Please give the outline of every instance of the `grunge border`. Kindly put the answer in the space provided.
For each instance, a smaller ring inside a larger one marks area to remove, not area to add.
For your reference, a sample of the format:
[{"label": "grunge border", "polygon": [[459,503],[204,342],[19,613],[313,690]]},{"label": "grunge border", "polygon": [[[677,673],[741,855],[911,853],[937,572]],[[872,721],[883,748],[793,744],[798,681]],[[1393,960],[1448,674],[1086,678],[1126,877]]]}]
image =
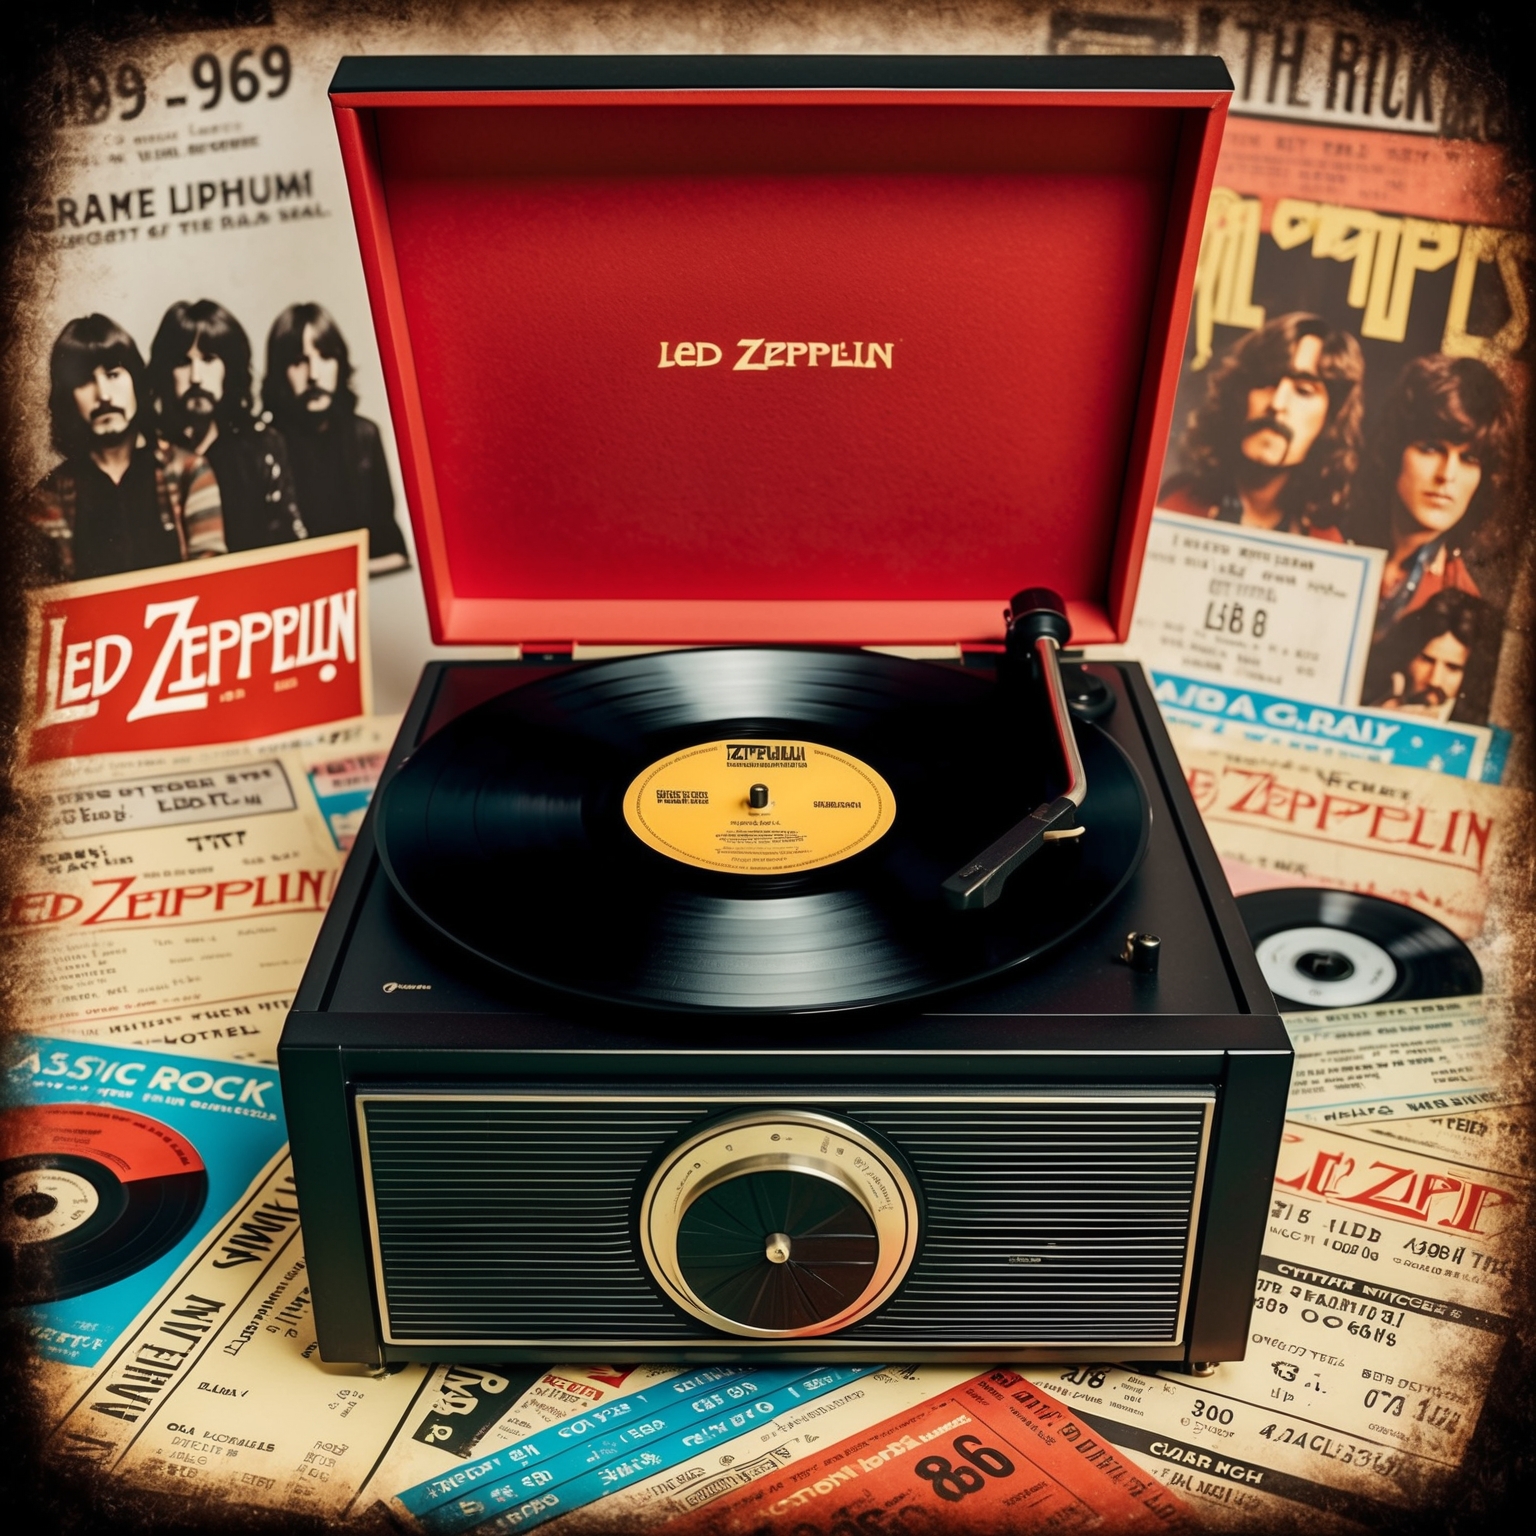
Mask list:
[{"label": "grunge border", "polygon": [[[168,39],[178,33],[272,24],[270,0],[121,0],[34,0],[7,22],[0,54],[0,521],[0,612],[0,912],[9,907],[35,831],[15,784],[20,742],[27,572],[20,553],[25,440],[37,411],[34,360],[23,345],[44,262],[44,241],[30,213],[56,173],[49,80],[59,61],[88,59],[128,40]],[[706,51],[776,51],[823,45],[829,25],[851,50],[917,50],[942,22],[971,30],[1044,10],[1134,18],[1144,0],[910,0],[576,0],[296,0],[280,8],[286,23],[352,21],[384,34],[400,24],[428,21],[473,39],[475,16],[516,9],[525,31],[557,52],[592,46],[599,39],[615,50],[654,47],[657,35],[689,36]],[[342,1528],[312,1517],[169,1498],[45,1463],[40,1454],[42,1432],[23,1329],[0,1320],[0,1486],[13,1526],[70,1536],[159,1531],[316,1532]],[[1347,6],[1316,0],[1212,0],[1205,13],[1234,10],[1263,21],[1353,18],[1444,54],[1454,78],[1506,107],[1519,193],[1531,204],[1533,92],[1526,74],[1536,35],[1531,13],[1490,0],[1360,0]],[[1527,1289],[1467,1456],[1442,1502],[1398,1519],[1397,1532],[1482,1536],[1493,1523],[1536,1504],[1536,1298]],[[1512,1043],[1508,1068],[1536,1086],[1536,821],[1522,827],[1515,888],[1501,892],[1521,973],[1514,979],[1521,1038]],[[1515,686],[1536,714],[1536,401],[1528,401],[1522,523],[1512,544],[1521,561],[1514,614],[1526,655]],[[14,1028],[20,1000],[17,956],[0,932],[0,1027]],[[391,1529],[380,1514],[345,1525],[370,1536]],[[1526,1275],[1536,1260],[1536,1237],[1527,1236]],[[1528,763],[1514,767],[1524,783],[1536,776]],[[1291,1530],[1312,1524],[1300,1510]]]}]

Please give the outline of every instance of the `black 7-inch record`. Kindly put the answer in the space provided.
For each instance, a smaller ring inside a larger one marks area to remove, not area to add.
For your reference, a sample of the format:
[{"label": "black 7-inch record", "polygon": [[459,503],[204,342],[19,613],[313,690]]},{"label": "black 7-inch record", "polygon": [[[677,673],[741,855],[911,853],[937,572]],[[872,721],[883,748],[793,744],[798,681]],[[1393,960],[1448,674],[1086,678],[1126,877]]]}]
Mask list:
[{"label": "black 7-inch record", "polygon": [[1037,695],[953,668],[861,652],[788,648],[695,650],[655,654],[580,667],[510,692],[454,720],[408,759],[383,795],[377,824],[380,858],[397,892],[429,925],[469,952],[512,974],[583,998],[658,1009],[769,1014],[859,1008],[914,1000],[1012,968],[1054,947],[1086,921],[1129,879],[1145,849],[1149,811],[1136,770],[1106,734],[1081,722],[1076,730],[1090,788],[1078,819],[1084,834],[1043,848],[983,911],[951,911],[940,890],[947,877],[1063,787],[1060,753]]},{"label": "black 7-inch record", "polygon": [[1481,970],[1468,947],[1445,926],[1410,907],[1378,897],[1335,890],[1300,887],[1251,892],[1237,901],[1265,978],[1283,1011],[1353,1007],[1382,1002],[1479,994],[1483,986]]},{"label": "black 7-inch record", "polygon": [[105,1104],[28,1105],[8,1111],[7,1142],[13,1153],[0,1167],[0,1220],[12,1260],[13,1303],[28,1304],[64,1299],[122,1280],[165,1254],[186,1235],[202,1211],[208,1188],[207,1172],[197,1150],[179,1132],[145,1115]]}]

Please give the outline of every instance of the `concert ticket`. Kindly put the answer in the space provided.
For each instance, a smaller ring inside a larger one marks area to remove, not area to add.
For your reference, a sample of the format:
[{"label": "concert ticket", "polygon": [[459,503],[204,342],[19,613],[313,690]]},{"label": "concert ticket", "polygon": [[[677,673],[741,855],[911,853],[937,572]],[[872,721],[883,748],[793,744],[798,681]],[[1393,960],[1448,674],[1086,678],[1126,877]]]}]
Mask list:
[{"label": "concert ticket", "polygon": [[653,1527],[690,1512],[769,1473],[777,1473],[795,1462],[824,1455],[825,1448],[867,1430],[872,1423],[908,1410],[969,1380],[974,1373],[971,1367],[889,1366],[834,1390],[811,1403],[799,1405],[722,1446],[718,1445],[603,1500],[600,1504],[565,1517],[561,1530],[635,1530]]},{"label": "concert ticket", "polygon": [[1258,1277],[1246,1359],[1221,1365],[1208,1381],[1087,1366],[1028,1372],[1098,1430],[1221,1519],[1278,1518],[1276,1499],[1365,1523],[1380,1523],[1432,1490],[1458,1465],[1479,1415],[1487,1383],[1509,1329],[1514,1236],[1527,1218],[1528,1193],[1521,1183],[1405,1146],[1400,1149],[1296,1120],[1286,1127]]},{"label": "concert ticket", "polygon": [[1150,680],[1164,719],[1241,742],[1258,743],[1285,751],[1310,750],[1417,768],[1492,783],[1501,781],[1509,740],[1509,733],[1486,726],[1434,720],[1406,712],[1317,704],[1256,689],[1153,670]]},{"label": "concert ticket", "polygon": [[[472,1528],[487,1533],[528,1529],[684,1461],[705,1447],[732,1440],[751,1427],[879,1369],[875,1367],[827,1367],[811,1372],[783,1368],[755,1371],[713,1367],[613,1401],[447,1477],[397,1496],[395,1507],[435,1534]],[[472,1485],[472,1494],[451,1496]]]},{"label": "concert ticket", "polygon": [[430,1370],[391,1445],[355,1498],[352,1510],[363,1510],[375,1501],[387,1501],[394,1491],[448,1476],[466,1460],[520,1442],[545,1427],[579,1415],[611,1399],[681,1374],[677,1368],[660,1366],[524,1367],[509,1365],[485,1366],[439,1365]]},{"label": "concert ticket", "polygon": [[193,1258],[137,1320],[70,1405],[49,1444],[54,1453],[105,1467],[135,1483],[202,1494],[219,1500],[325,1514],[340,1513],[395,1432],[426,1371],[417,1365],[378,1379],[361,1367],[327,1366],[318,1357],[290,1163],[284,1157],[218,1225]]},{"label": "concert ticket", "polygon": [[1384,557],[1383,552],[1295,535],[1235,527],[1160,510],[1153,515],[1128,650],[1153,669],[1193,679],[1254,689],[1318,705],[1353,706],[1359,703]]},{"label": "concert ticket", "polygon": [[1000,1369],[978,1375],[786,1467],[760,1455],[758,1475],[741,1487],[726,1481],[696,1489],[693,1512],[665,1527],[670,1536],[752,1536],[781,1530],[794,1536],[824,1536],[832,1532],[939,1528],[951,1523],[964,1530],[1069,1529],[1096,1526],[1123,1532],[1187,1529],[1191,1524],[1184,1501],[1136,1465],[1054,1396],[1035,1387],[1014,1371]]},{"label": "concert ticket", "polygon": [[580,1445],[604,1442],[604,1433],[614,1426],[624,1429],[635,1423],[650,1422],[657,1413],[678,1415],[680,1423],[697,1415],[688,1400],[728,1383],[735,1389],[744,1381],[753,1386],[746,1370],[729,1367],[711,1367],[644,1386],[609,1404],[601,1400],[579,1405],[575,1415],[563,1415],[546,1434],[537,1430],[493,1454],[476,1459],[400,1492],[395,1502],[399,1512],[429,1528],[448,1532],[471,1526],[485,1513],[482,1493],[537,1462],[542,1466],[551,1458]]}]

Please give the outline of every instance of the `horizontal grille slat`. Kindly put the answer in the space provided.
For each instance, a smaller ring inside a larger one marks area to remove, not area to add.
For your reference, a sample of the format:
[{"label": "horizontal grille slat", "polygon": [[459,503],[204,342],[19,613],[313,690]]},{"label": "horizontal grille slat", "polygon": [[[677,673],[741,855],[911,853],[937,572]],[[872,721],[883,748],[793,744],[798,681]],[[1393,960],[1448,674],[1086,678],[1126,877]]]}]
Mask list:
[{"label": "horizontal grille slat", "polygon": [[[1175,1341],[1206,1120],[1206,1105],[1185,1092],[1159,1103],[1151,1089],[1134,1101],[1108,1095],[1072,1103],[1065,1095],[1033,1104],[988,1103],[982,1094],[943,1105],[843,1100],[814,1106],[872,1129],[898,1148],[914,1170],[926,1207],[923,1245],[905,1283],[883,1308],[834,1338],[890,1346],[998,1342],[1166,1343]],[[423,1099],[403,1094],[365,1098],[363,1112],[382,1282],[392,1338],[402,1341],[592,1340],[717,1341],[721,1336],[673,1308],[649,1278],[635,1239],[635,1211],[649,1169],[671,1143],[732,1106],[704,1100],[614,1103],[594,1097],[566,1102],[464,1096]]]}]

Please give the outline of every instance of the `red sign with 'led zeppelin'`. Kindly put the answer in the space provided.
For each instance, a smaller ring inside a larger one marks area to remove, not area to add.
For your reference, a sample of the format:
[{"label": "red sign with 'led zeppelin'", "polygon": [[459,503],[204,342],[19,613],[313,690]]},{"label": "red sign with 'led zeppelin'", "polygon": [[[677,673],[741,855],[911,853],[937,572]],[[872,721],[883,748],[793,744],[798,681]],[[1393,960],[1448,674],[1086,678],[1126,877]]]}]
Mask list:
[{"label": "red sign with 'led zeppelin'", "polygon": [[49,588],[34,598],[30,666],[33,706],[30,761],[96,754],[155,750],[268,738],[366,714],[371,705],[366,620],[366,533],[354,532],[287,546]]}]

